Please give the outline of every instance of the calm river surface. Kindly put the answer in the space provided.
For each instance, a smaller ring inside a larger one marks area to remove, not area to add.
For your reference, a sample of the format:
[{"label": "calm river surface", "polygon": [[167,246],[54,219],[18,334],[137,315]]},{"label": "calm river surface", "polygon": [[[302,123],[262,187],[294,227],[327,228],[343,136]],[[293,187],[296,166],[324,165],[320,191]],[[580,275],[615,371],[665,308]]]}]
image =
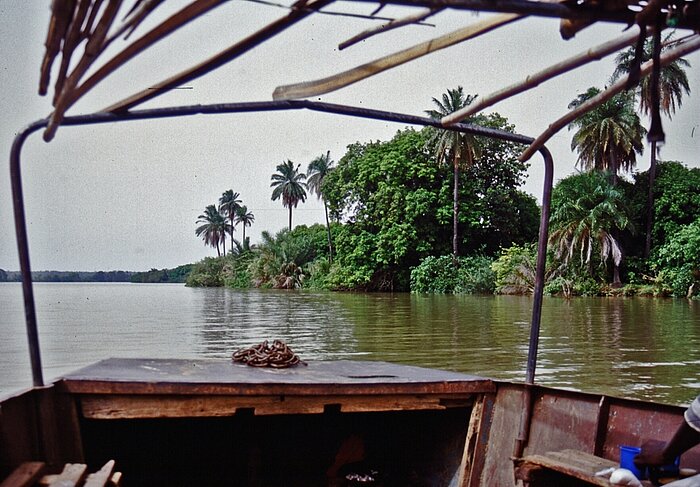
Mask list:
[{"label": "calm river surface", "polygon": [[[494,296],[432,296],[401,294],[312,293],[263,290],[195,289],[166,284],[37,283],[35,289],[45,379],[49,379],[106,357],[194,358],[205,357],[228,359],[234,350],[276,337],[284,340],[305,360],[351,359],[380,360],[453,370],[501,379],[524,381],[531,306],[530,297]],[[547,385],[675,404],[687,403],[700,392],[700,301],[640,298],[545,298],[536,382]],[[0,396],[32,384],[23,314],[20,283],[1,283],[0,292]]]}]

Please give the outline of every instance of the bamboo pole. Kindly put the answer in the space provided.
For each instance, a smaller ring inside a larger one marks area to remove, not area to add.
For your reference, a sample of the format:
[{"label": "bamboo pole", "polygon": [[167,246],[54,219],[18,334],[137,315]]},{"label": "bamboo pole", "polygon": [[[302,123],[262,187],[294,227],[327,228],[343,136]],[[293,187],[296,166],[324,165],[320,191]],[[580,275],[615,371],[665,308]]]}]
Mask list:
[{"label": "bamboo pole", "polygon": [[93,32],[88,41],[83,56],[75,68],[66,80],[62,90],[58,96],[55,105],[55,109],[50,118],[49,123],[43,135],[44,140],[48,142],[53,138],[58,126],[63,118],[65,111],[68,107],[68,101],[70,94],[77,84],[79,80],[92,64],[101,51],[103,46],[103,42],[107,35],[109,29],[121,5],[121,0],[110,0]]},{"label": "bamboo pole", "polygon": [[210,58],[184,71],[162,81],[151,87],[141,91],[104,109],[109,112],[116,112],[130,109],[186,82],[193,80],[223,65],[250,50],[326,5],[334,0],[316,0],[310,3],[304,2],[297,2],[299,6],[293,9],[289,14],[266,26]]},{"label": "bamboo pole", "polygon": [[[588,100],[553,123],[526,149],[520,157],[520,161],[525,161],[532,157],[536,151],[540,149],[551,137],[578,117],[600,105],[624,90],[629,76],[622,78],[600,94]],[[695,51],[700,50],[700,35],[695,35],[692,39],[663,54],[660,59],[660,64],[664,66],[671,63],[681,57]],[[647,76],[651,71],[653,67],[653,60],[645,62],[641,67],[640,72],[641,77]]]},{"label": "bamboo pole", "polygon": [[339,44],[338,49],[342,50],[375,35],[383,33],[406,25],[419,23],[443,10],[442,8],[430,8],[432,9],[425,10],[417,14],[399,19],[393,20],[380,26],[369,29],[366,30]]},{"label": "bamboo pole", "polygon": [[55,104],[64,84],[75,47],[79,44],[82,39],[82,26],[84,22],[91,4],[91,0],[78,0],[78,4],[68,29],[63,43],[61,64],[59,71],[54,87],[54,95],[53,104]]},{"label": "bamboo pole", "polygon": [[39,87],[39,94],[43,96],[47,93],[50,79],[51,68],[56,57],[60,50],[62,41],[65,36],[73,14],[75,0],[53,0],[51,8],[52,13],[45,43],[45,53],[42,61],[41,72]]},{"label": "bamboo pole", "polygon": [[196,0],[177,12],[147,33],[135,41],[102,66],[91,76],[74,90],[67,105],[72,105],[96,85],[127,62],[145,50],[187,23],[208,12],[221,4],[223,0]]},{"label": "bamboo pole", "polygon": [[520,81],[480,99],[475,103],[441,118],[441,123],[446,126],[456,123],[497,103],[513,96],[534,88],[546,81],[577,68],[592,61],[599,60],[608,55],[636,42],[639,35],[639,27],[635,25],[631,28],[630,32],[614,40],[596,46],[536,73],[527,76],[524,80]]},{"label": "bamboo pole", "polygon": [[489,32],[497,28],[522,18],[519,14],[501,14],[420,44],[332,76],[312,81],[280,86],[273,91],[273,99],[280,100],[303,98],[314,96],[331,92],[418,58]]}]

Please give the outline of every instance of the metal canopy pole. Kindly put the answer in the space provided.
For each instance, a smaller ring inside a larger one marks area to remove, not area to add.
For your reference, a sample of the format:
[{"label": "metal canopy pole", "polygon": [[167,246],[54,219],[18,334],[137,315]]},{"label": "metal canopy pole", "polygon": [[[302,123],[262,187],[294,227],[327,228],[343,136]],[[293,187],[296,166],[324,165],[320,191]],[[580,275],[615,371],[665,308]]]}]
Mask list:
[{"label": "metal canopy pole", "polygon": [[[66,126],[87,125],[149,119],[168,118],[202,114],[214,114],[277,111],[301,109],[416,125],[429,126],[524,144],[533,143],[533,138],[500,130],[463,123],[443,127],[439,120],[423,117],[379,110],[304,100],[276,101],[195,105],[130,111],[115,113],[99,113],[64,118],[62,125]],[[21,178],[21,149],[27,137],[48,124],[48,119],[42,119],[31,124],[16,136],[11,149],[10,166],[16,232],[20,266],[22,274],[26,324],[34,382],[34,386],[43,386],[43,380],[31,272]],[[526,384],[533,384],[535,375],[543,293],[549,218],[553,177],[553,160],[548,149],[544,146],[540,151],[544,160],[545,171],[541,218],[539,232],[537,264],[529,348],[526,375]]]}]

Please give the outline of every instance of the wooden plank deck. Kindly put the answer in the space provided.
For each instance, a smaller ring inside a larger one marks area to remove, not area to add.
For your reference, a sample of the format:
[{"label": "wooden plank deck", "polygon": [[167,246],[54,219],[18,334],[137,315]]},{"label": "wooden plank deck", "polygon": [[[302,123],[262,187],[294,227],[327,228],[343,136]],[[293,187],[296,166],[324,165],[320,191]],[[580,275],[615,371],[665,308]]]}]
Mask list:
[{"label": "wooden plank deck", "polygon": [[196,394],[251,395],[288,394],[314,395],[377,394],[454,394],[494,392],[496,387],[490,379],[458,373],[382,362],[358,361],[320,361],[285,369],[257,368],[234,363],[230,360],[202,359],[193,360],[175,359],[127,359],[114,358],[104,360],[64,376],[61,383],[67,392],[106,394]]},{"label": "wooden plank deck", "polygon": [[319,414],[330,408],[339,412],[367,412],[423,410],[440,410],[455,407],[470,407],[476,395],[495,391],[495,384],[489,379],[451,372],[378,362],[335,361],[317,362],[286,369],[257,368],[220,360],[108,359],[65,376],[59,384],[65,391],[79,396],[83,417],[94,419],[223,417],[245,412],[257,415],[292,414]]}]

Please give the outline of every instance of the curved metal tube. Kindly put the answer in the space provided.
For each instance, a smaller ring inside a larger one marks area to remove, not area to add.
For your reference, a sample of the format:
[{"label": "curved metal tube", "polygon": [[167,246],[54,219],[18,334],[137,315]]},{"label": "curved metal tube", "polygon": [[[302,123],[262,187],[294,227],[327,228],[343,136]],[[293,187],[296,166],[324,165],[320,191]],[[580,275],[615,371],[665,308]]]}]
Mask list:
[{"label": "curved metal tube", "polygon": [[[416,125],[429,126],[524,144],[532,144],[533,138],[500,130],[468,124],[456,124],[446,128],[441,125],[439,120],[400,113],[304,100],[213,104],[209,105],[195,105],[130,111],[117,113],[98,113],[86,115],[67,117],[62,122],[63,126],[87,125],[137,120],[178,117],[201,114],[216,114],[290,110],[301,109]],[[41,119],[29,125],[15,137],[11,150],[10,167],[16,232],[23,286],[26,323],[34,385],[43,386],[43,380],[31,272],[21,178],[21,150],[24,142],[30,134],[46,126],[49,119]],[[544,160],[545,172],[538,246],[538,254],[526,378],[526,384],[534,383],[539,335],[546,255],[546,249],[553,177],[553,160],[547,148],[543,147],[540,151]]]}]

